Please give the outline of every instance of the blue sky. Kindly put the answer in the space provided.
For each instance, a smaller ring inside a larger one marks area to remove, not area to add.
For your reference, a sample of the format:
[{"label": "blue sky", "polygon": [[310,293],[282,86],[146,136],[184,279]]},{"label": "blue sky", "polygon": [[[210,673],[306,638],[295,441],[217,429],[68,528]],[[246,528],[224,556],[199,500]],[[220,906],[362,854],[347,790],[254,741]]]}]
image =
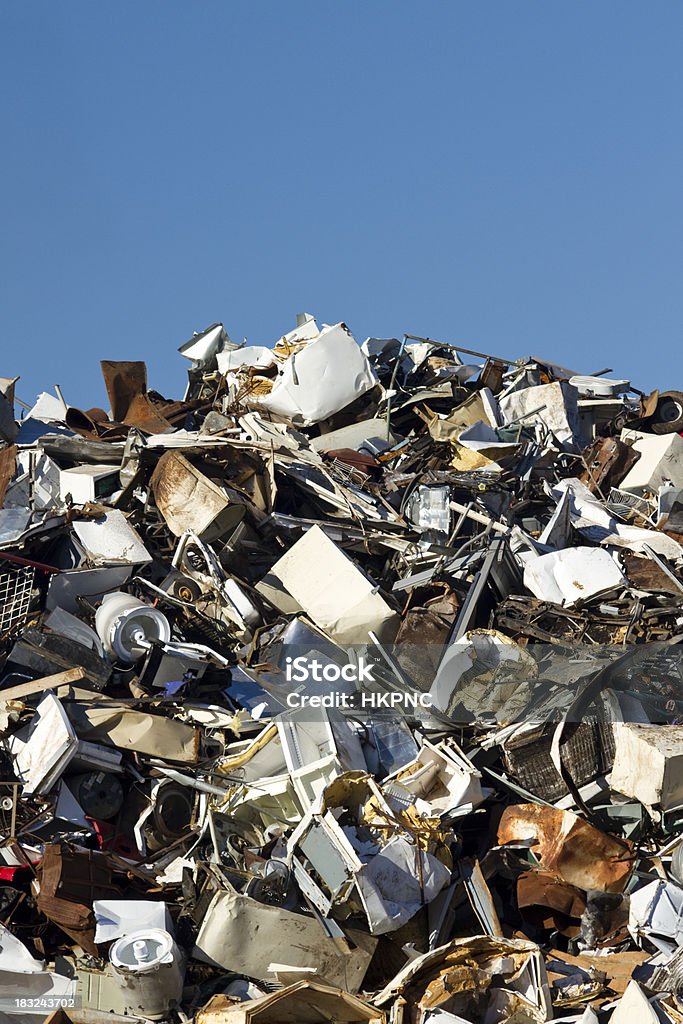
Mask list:
[{"label": "blue sky", "polygon": [[346,321],[358,338],[416,333],[511,357],[539,354],[586,373],[610,366],[644,388],[681,386],[683,127],[682,5],[677,3],[589,2],[351,3],[145,0],[28,2],[0,5],[0,74],[2,82],[2,212],[0,293],[2,376],[22,375],[17,392],[25,401],[58,382],[70,403],[83,407],[104,403],[100,358],[145,359],[151,386],[175,398],[183,393],[187,363],[175,351],[194,332],[219,319],[235,339],[269,345],[293,325],[296,311],[308,310],[324,322]]}]

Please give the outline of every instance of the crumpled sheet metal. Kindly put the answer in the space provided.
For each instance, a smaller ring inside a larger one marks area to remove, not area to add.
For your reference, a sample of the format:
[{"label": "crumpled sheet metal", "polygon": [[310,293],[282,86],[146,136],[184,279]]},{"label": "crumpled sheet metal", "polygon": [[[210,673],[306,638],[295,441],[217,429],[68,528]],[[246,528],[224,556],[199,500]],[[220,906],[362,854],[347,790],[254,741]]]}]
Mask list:
[{"label": "crumpled sheet metal", "polygon": [[200,759],[201,730],[185,723],[171,720],[157,714],[148,713],[124,706],[117,706],[114,701],[93,702],[91,695],[81,692],[81,699],[70,702],[69,713],[77,732],[82,738],[92,742],[105,741],[118,748],[189,765],[195,765]]},{"label": "crumpled sheet metal", "polygon": [[193,954],[203,961],[252,977],[275,981],[275,971],[272,965],[285,962],[290,968],[315,969],[317,976],[326,983],[339,986],[352,993],[359,990],[378,941],[357,930],[349,930],[349,938],[356,944],[354,949],[345,950],[326,934],[322,924],[316,919],[260,903],[230,889],[216,893],[206,912]]},{"label": "crumpled sheet metal", "polygon": [[368,1003],[339,989],[304,979],[277,991],[236,1005],[226,1005],[225,997],[215,996],[197,1015],[197,1024],[257,1024],[261,1021],[272,1022],[275,1014],[280,1021],[305,1021],[313,1019],[319,1023],[340,1024],[351,1022],[355,1024],[386,1024],[386,1015]]},{"label": "crumpled sheet metal", "polygon": [[535,804],[509,806],[504,810],[496,836],[501,845],[531,841],[531,848],[544,868],[553,871],[565,881],[585,891],[592,890],[622,892],[633,870],[633,848],[630,842],[603,833],[571,812]]},{"label": "crumpled sheet metal", "polygon": [[217,485],[194,466],[179,452],[171,451],[161,456],[150,479],[150,487],[157,506],[172,534],[180,538],[188,529],[207,539],[235,528],[245,515],[244,501],[232,499],[225,489]]},{"label": "crumpled sheet metal", "polygon": [[[244,391],[246,405],[266,411],[299,426],[311,425],[327,419],[347,406],[377,384],[371,367],[346,325],[341,323],[333,326],[325,326],[319,333],[310,331],[302,338],[283,338],[272,354],[267,350],[257,351],[252,367],[266,361],[276,364],[277,376],[272,380],[252,374],[240,379],[238,387]],[[245,359],[241,366],[249,366],[249,348],[229,354],[229,361],[222,364],[230,371],[239,367],[239,360]]]},{"label": "crumpled sheet metal", "polygon": [[112,420],[128,427],[135,427],[150,434],[163,433],[173,429],[173,422],[184,417],[187,409],[184,403],[176,402],[154,402],[147,392],[147,370],[144,362],[121,362],[104,359],[101,363],[102,372],[111,406]]},{"label": "crumpled sheet metal", "polygon": [[477,1020],[491,1019],[491,1011],[500,1010],[502,1020],[509,1018],[541,1024],[549,1019],[552,1012],[546,972],[538,948],[534,943],[519,939],[502,939],[476,935],[469,938],[457,939],[450,944],[418,957],[402,970],[376,997],[376,1004],[383,1008],[399,998],[411,1011],[411,1018],[417,1024],[426,1024],[432,1012],[461,1013],[467,1019],[472,1013]]},{"label": "crumpled sheet metal", "polygon": [[517,904],[524,918],[544,927],[556,930],[562,934],[573,937],[579,933],[581,918],[586,909],[586,899],[582,890],[570,885],[551,872],[538,869],[522,873],[517,880]]}]

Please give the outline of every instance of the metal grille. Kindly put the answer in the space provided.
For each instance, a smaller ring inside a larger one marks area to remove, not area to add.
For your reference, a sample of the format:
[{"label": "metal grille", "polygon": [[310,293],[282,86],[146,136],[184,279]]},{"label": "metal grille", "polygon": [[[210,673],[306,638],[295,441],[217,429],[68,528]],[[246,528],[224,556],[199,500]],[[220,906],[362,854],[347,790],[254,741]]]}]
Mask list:
[{"label": "metal grille", "polygon": [[333,476],[345,484],[351,484],[362,487],[369,481],[369,475],[358,468],[335,458],[330,464],[330,470]]},{"label": "metal grille", "polygon": [[644,517],[648,518],[654,513],[654,507],[650,502],[631,493],[612,487],[609,494],[607,506],[618,515],[626,515],[633,509]]},{"label": "metal grille", "polygon": [[[545,728],[542,736],[522,746],[504,750],[504,760],[507,768],[524,787],[540,798],[552,803],[567,795],[568,789],[552,761],[551,748],[555,725],[551,724]],[[563,759],[571,776],[579,786],[611,770],[614,758],[615,744],[611,722],[600,722],[589,716],[576,725],[567,741],[563,745]]]},{"label": "metal grille", "polygon": [[34,569],[28,565],[16,568],[8,569],[0,572],[0,636],[5,635],[24,623],[29,612],[34,581]]}]

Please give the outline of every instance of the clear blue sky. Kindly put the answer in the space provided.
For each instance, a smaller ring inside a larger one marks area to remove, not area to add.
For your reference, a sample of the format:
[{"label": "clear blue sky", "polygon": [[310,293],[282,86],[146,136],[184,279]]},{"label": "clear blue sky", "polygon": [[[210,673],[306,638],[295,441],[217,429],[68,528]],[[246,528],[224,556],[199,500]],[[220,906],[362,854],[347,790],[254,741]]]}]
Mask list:
[{"label": "clear blue sky", "polygon": [[68,401],[81,407],[103,403],[99,358],[146,359],[151,385],[175,398],[183,393],[187,363],[175,351],[194,332],[220,319],[234,339],[269,345],[291,327],[296,311],[309,310],[324,322],[346,321],[360,342],[368,335],[422,334],[509,356],[539,354],[586,373],[609,366],[645,388],[682,386],[683,5],[675,2],[506,2],[372,3],[114,0],[28,0],[0,5],[0,74],[2,78],[2,258],[0,286],[2,376],[22,375],[17,394],[27,399],[59,382]]}]

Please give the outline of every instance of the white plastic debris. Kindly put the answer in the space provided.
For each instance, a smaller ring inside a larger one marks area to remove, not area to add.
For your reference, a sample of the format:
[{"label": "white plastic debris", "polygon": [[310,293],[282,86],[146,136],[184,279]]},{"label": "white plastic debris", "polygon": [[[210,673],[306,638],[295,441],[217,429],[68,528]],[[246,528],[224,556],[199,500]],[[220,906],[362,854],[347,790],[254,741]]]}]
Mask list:
[{"label": "white plastic debris", "polygon": [[559,605],[569,607],[597,596],[617,591],[627,583],[615,558],[606,550],[587,547],[569,547],[556,552],[551,552],[528,561],[524,570],[524,585],[540,600],[553,602]]},{"label": "white plastic debris", "polygon": [[318,526],[312,526],[273,567],[269,575],[283,585],[316,624],[340,644],[367,643],[371,631],[381,638],[393,639],[398,625],[398,615],[377,592],[376,586],[362,574],[349,557],[334,544]]},{"label": "white plastic debris", "polygon": [[[266,410],[297,425],[311,425],[326,419],[345,407],[375,386],[377,382],[367,359],[346,326],[341,324],[326,326],[316,336],[289,343],[293,350],[288,356],[278,358],[277,349],[270,354],[278,369],[276,378],[266,393],[255,392],[247,396],[247,404],[252,407]],[[222,362],[229,369],[240,356],[239,351]],[[255,357],[258,361],[254,365],[262,364],[265,355],[261,351]]]},{"label": "white plastic debris", "polygon": [[621,489],[639,495],[649,492],[655,494],[663,484],[670,482],[676,487],[683,487],[683,438],[677,433],[658,435],[627,429],[621,431],[621,440],[632,445],[633,449],[639,453],[640,457],[619,485]]},{"label": "white plastic debris", "polygon": [[610,777],[610,786],[619,793],[639,801],[647,808],[665,811],[683,805],[683,727],[676,725],[653,725],[625,722],[614,725],[616,746],[614,762]]},{"label": "white plastic debris", "polygon": [[43,793],[48,791],[77,753],[78,741],[75,731],[58,698],[51,693],[47,693],[38,706],[34,719],[23,742],[16,735],[10,742],[10,749],[15,755],[16,768],[26,794]]}]

